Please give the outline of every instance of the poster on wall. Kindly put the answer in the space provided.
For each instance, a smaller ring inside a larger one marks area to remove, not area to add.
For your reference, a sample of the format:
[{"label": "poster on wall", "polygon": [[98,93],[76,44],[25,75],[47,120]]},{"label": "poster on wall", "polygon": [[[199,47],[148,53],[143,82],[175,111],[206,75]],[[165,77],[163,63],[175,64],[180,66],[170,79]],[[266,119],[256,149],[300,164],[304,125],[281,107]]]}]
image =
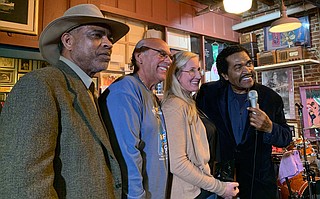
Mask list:
[{"label": "poster on wall", "polygon": [[262,84],[272,89],[278,93],[282,98],[284,104],[284,108],[285,118],[288,119],[295,119],[295,111],[294,94],[293,73],[292,68],[287,68],[283,69],[279,69],[270,71],[263,71],[262,74]]},{"label": "poster on wall", "polygon": [[299,87],[301,102],[303,107],[302,108],[302,112],[304,128],[305,137],[315,137],[316,133],[320,133],[320,85],[314,85],[312,86],[305,86]]},{"label": "poster on wall", "polygon": [[270,26],[268,27],[264,27],[264,50],[267,51],[290,47],[295,46],[302,46],[309,47],[311,46],[310,31],[310,27],[308,15],[303,17],[298,18],[302,24],[302,26],[298,29],[292,31],[281,33],[273,33],[269,32]]}]

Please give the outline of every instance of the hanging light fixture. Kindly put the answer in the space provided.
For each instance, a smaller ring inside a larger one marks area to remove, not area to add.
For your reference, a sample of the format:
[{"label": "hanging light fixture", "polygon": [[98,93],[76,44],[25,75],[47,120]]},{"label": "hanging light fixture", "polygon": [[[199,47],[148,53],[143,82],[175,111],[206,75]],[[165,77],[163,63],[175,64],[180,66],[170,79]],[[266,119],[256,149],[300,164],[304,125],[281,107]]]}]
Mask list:
[{"label": "hanging light fixture", "polygon": [[225,11],[229,13],[239,14],[244,12],[250,9],[252,5],[252,0],[223,0],[224,8]]},{"label": "hanging light fixture", "polygon": [[281,4],[280,11],[281,15],[280,18],[272,23],[270,28],[269,31],[273,33],[278,33],[291,31],[296,29],[300,28],[302,24],[301,23],[298,18],[288,17],[286,12],[287,10],[286,6],[284,4],[283,0],[281,0]]}]

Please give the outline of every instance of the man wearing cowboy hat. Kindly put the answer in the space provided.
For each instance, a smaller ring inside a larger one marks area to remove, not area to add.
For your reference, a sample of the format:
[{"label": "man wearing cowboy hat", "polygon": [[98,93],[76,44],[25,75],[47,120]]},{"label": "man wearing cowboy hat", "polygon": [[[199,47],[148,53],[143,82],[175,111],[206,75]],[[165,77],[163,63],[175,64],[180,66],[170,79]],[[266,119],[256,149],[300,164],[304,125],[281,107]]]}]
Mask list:
[{"label": "man wearing cowboy hat", "polygon": [[106,69],[110,59],[112,45],[129,31],[129,27],[122,23],[106,19],[98,8],[91,4],[81,4],[68,9],[63,16],[53,21],[45,28],[40,37],[39,44],[41,54],[52,66],[40,69],[26,74],[13,88],[0,116],[0,196],[6,198],[119,198],[121,194],[121,176],[119,166],[115,158],[109,141],[108,134],[99,114],[99,109],[94,102],[95,97],[89,90],[92,84],[92,77],[96,73]]}]

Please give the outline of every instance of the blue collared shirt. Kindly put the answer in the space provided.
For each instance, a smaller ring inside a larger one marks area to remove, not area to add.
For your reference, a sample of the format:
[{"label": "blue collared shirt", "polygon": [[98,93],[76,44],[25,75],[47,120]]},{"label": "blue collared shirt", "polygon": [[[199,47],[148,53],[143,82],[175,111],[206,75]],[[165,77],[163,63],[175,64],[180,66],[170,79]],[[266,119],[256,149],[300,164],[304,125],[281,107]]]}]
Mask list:
[{"label": "blue collared shirt", "polygon": [[228,93],[228,110],[234,135],[237,145],[241,142],[243,135],[248,115],[247,107],[250,105],[248,100],[247,99],[247,94],[238,94],[234,93],[231,87],[232,86],[229,86]]}]

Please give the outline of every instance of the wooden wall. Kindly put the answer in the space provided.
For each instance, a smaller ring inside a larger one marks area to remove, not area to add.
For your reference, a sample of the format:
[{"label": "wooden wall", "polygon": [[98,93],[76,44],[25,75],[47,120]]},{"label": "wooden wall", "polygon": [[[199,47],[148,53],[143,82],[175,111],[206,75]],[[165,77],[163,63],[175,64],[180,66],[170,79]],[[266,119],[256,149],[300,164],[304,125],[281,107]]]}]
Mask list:
[{"label": "wooden wall", "polygon": [[2,31],[0,33],[0,44],[6,44],[20,46],[37,48],[38,44],[39,36],[44,27],[51,21],[63,15],[63,14],[69,7],[83,3],[91,3],[97,5],[102,11],[134,19],[161,25],[186,31],[218,39],[235,42],[238,41],[239,34],[231,30],[233,25],[240,22],[240,18],[233,15],[219,15],[211,12],[197,17],[194,13],[206,7],[190,0],[39,0],[39,18],[38,35],[29,35],[18,33],[14,33]]}]

